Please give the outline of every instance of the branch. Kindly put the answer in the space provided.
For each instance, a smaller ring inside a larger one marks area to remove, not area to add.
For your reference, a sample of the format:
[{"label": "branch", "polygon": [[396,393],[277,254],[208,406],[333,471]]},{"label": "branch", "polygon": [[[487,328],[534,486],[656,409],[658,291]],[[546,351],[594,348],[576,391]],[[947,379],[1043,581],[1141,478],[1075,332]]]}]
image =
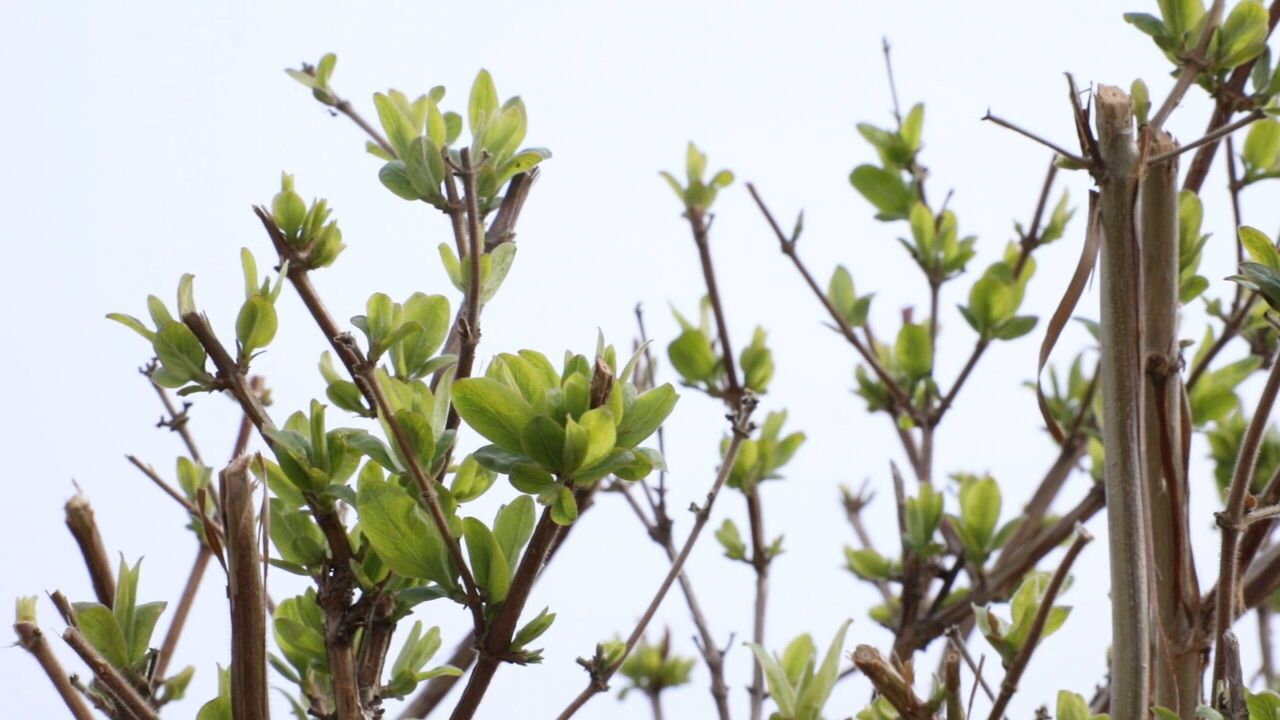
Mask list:
[{"label": "branch", "polygon": [[[763,647],[765,640],[765,629],[768,594],[768,580],[771,561],[768,542],[765,537],[763,522],[763,515],[758,492],[759,488],[757,484],[745,492],[752,543],[752,553],[750,563],[756,575],[755,588],[755,599],[753,619],[753,643]],[[752,685],[750,689],[751,701],[751,720],[760,720],[765,696],[765,683],[760,663],[753,663]]]},{"label": "branch", "polygon": [[78,493],[65,503],[65,522],[76,542],[84,559],[97,597],[100,603],[109,608],[113,605],[115,593],[115,576],[91,507],[87,498],[82,493]]},{"label": "branch", "polygon": [[1236,616],[1235,595],[1240,577],[1239,550],[1241,532],[1243,528],[1249,487],[1253,478],[1265,431],[1280,388],[1280,363],[1273,363],[1256,409],[1242,440],[1225,507],[1218,515],[1218,523],[1222,530],[1219,576],[1216,592],[1214,631],[1219,646],[1215,655],[1213,688],[1223,679],[1226,668],[1221,642],[1225,634],[1229,632]]},{"label": "branch", "polygon": [[900,413],[917,421],[922,420],[913,404],[899,385],[888,374],[874,353],[857,336],[817,283],[808,269],[799,257],[796,248],[796,242],[784,233],[763,201],[753,184],[748,183],[747,187],[757,205],[772,229],[780,243],[782,252],[790,259],[829,314],[837,330],[855,349],[894,399],[896,405],[889,412],[896,419]]},{"label": "branch", "polygon": [[1081,167],[1089,167],[1091,164],[1089,160],[1067,150],[1059,145],[1013,123],[993,115],[989,111],[980,119],[993,123],[1022,135],[1052,150],[1064,158]]},{"label": "branch", "polygon": [[1259,110],[1255,110],[1243,118],[1226,126],[1212,131],[1199,139],[1185,145],[1164,151],[1147,160],[1148,165],[1156,165],[1179,156],[1188,151],[1216,141],[1264,117],[1265,113]]},{"label": "branch", "polygon": [[620,667],[637,643],[683,567],[709,517],[715,501],[729,475],[742,443],[748,436],[751,430],[749,416],[755,405],[754,400],[746,396],[743,400],[743,408],[733,419],[733,435],[721,464],[720,469],[703,505],[696,510],[694,523],[686,540],[668,573],[641,618],[626,641],[624,650],[612,665],[602,668],[593,668],[591,682],[558,716],[558,720],[566,720],[573,715],[594,696],[607,689],[609,680]]},{"label": "branch", "polygon": [[18,638],[18,644],[32,654],[55,687],[73,717],[77,720],[94,720],[94,716],[82,697],[71,683],[68,675],[62,667],[35,622],[21,619],[13,625]]},{"label": "branch", "polygon": [[89,667],[93,674],[120,704],[137,720],[160,720],[155,711],[130,683],[95,649],[75,627],[68,627],[63,634],[63,639]]},{"label": "branch", "polygon": [[739,382],[735,363],[713,265],[710,254],[708,233],[709,227],[706,217],[701,210],[691,207],[686,213],[699,254],[700,264],[703,271],[704,279],[717,328],[723,356],[728,388],[725,392],[725,400],[735,411],[744,390]]},{"label": "branch", "polygon": [[1017,684],[1025,670],[1038,644],[1054,602],[1065,580],[1072,565],[1082,550],[1093,538],[1082,525],[1076,525],[1077,536],[1050,581],[1022,646],[1002,681],[1001,690],[990,712],[989,720],[1001,720],[1010,700],[1017,689]]},{"label": "branch", "polygon": [[[258,548],[258,529],[252,483],[248,468],[250,456],[242,455],[220,472],[220,507],[226,530],[225,544],[228,569],[228,594],[231,622],[231,695],[234,715],[237,720],[264,720],[268,717],[265,590],[262,575],[262,563]],[[334,675],[334,694],[339,696],[339,711],[344,707],[338,685],[340,677]]]},{"label": "branch", "polygon": [[1207,14],[1203,29],[1193,53],[1180,64],[1180,71],[1174,87],[1155,115],[1150,119],[1149,126],[1152,131],[1158,131],[1188,91],[1205,66],[1206,54],[1215,31],[1221,23],[1224,4],[1224,0],[1215,0]]},{"label": "branch", "polygon": [[[1226,83],[1216,94],[1215,108],[1205,133],[1206,137],[1218,128],[1225,126],[1236,111],[1247,81],[1255,64],[1260,56],[1256,56],[1233,70]],[[1183,183],[1183,189],[1198,193],[1206,178],[1218,146],[1218,142],[1211,142],[1199,148],[1189,167]],[[1269,7],[1268,38],[1280,20],[1280,0],[1273,0]]]},{"label": "branch", "polygon": [[929,720],[931,714],[925,702],[916,695],[911,685],[875,648],[865,644],[857,646],[852,656],[854,664],[870,681],[878,693],[887,699],[905,720]]},{"label": "branch", "polygon": [[196,464],[203,464],[200,454],[188,427],[188,412],[190,404],[184,402],[184,407],[180,412],[175,406],[166,389],[155,382],[152,375],[158,365],[154,361],[140,371],[156,392],[167,412],[169,417],[160,421],[160,425],[166,427],[179,434],[186,447],[191,458]]},{"label": "branch", "polygon": [[203,576],[212,557],[212,553],[206,545],[200,544],[197,555],[184,587],[161,647],[156,657],[153,676],[158,679],[164,679],[167,668],[172,659],[187,618],[193,605]]}]

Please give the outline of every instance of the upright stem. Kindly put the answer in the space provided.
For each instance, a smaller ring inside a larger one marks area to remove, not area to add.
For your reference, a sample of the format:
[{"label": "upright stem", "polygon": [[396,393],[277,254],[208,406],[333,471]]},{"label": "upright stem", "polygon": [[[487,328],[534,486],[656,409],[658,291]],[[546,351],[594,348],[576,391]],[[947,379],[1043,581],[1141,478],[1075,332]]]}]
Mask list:
[{"label": "upright stem", "polygon": [[1103,435],[1111,576],[1112,626],[1112,717],[1116,720],[1140,720],[1148,714],[1150,653],[1147,523],[1144,500],[1142,443],[1142,386],[1141,256],[1136,227],[1135,207],[1140,164],[1133,133],[1133,108],[1131,98],[1118,88],[1101,85],[1096,95],[1098,139],[1106,171],[1100,189],[1102,236],[1100,280],[1101,357],[1100,374],[1103,397]]},{"label": "upright stem", "polygon": [[163,642],[156,658],[154,676],[159,679],[163,679],[174,654],[178,642],[193,604],[203,576],[213,555],[206,544],[202,543],[199,548]]},{"label": "upright stem", "polygon": [[[764,534],[762,509],[758,493],[759,488],[757,484],[745,492],[752,542],[751,564],[756,574],[753,626],[753,642],[758,646],[764,647],[768,592],[769,567],[771,563],[770,550]],[[753,663],[750,713],[752,720],[760,720],[762,716],[765,691],[763,672],[759,663]]]},{"label": "upright stem", "polygon": [[226,535],[225,545],[228,569],[228,594],[231,618],[231,693],[234,717],[238,720],[265,720],[269,715],[267,699],[266,612],[261,560],[258,547],[258,529],[252,485],[248,467],[251,457],[243,455],[233,461],[220,474],[221,507]]},{"label": "upright stem", "polygon": [[65,503],[66,524],[79,547],[86,564],[96,595],[100,603],[110,608],[114,602],[115,588],[114,572],[88,500],[83,494],[78,493]]},{"label": "upright stem", "polygon": [[[1153,568],[1152,587],[1156,631],[1153,636],[1154,703],[1176,711],[1185,720],[1192,720],[1199,701],[1201,668],[1198,653],[1186,641],[1194,621],[1194,604],[1199,594],[1190,555],[1185,479],[1182,474],[1182,432],[1179,408],[1182,390],[1178,369],[1179,249],[1177,158],[1149,166],[1140,188],[1141,217],[1143,356],[1145,360],[1143,447],[1147,461],[1144,469],[1150,520]],[[1166,132],[1147,130],[1147,155],[1171,153],[1177,145]]]}]

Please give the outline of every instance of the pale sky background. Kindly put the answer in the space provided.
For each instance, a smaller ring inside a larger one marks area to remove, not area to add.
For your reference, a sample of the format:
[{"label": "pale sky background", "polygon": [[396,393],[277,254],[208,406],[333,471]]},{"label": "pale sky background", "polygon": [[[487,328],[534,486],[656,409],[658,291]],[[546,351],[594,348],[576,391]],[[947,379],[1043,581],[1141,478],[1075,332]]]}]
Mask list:
[{"label": "pale sky background", "polygon": [[[239,247],[248,246],[269,266],[268,243],[248,206],[270,200],[282,169],[296,174],[301,194],[330,198],[349,248],[316,282],[337,318],[358,314],[371,292],[456,294],[440,269],[434,246],[450,237],[444,216],[386,192],[353,124],[330,116],[281,70],[333,50],[340,56],[333,85],[372,118],[371,93],[391,86],[415,94],[444,83],[447,108],[463,109],[471,78],[481,66],[493,72],[501,96],[523,95],[531,117],[528,143],[553,149],[519,226],[520,254],[503,291],[485,313],[481,358],[530,346],[556,358],[566,348],[590,352],[598,327],[617,344],[629,345],[638,301],[661,348],[675,336],[668,302],[691,311],[703,290],[693,245],[660,169],[681,170],[687,139],[758,187],[785,222],[806,209],[803,253],[823,281],[837,261],[851,267],[859,292],[876,291],[872,320],[887,335],[902,308],[924,297],[924,286],[895,239],[906,228],[881,224],[846,180],[851,168],[876,157],[854,129],[858,121],[892,122],[879,38],[892,39],[901,102],[927,101],[924,157],[934,198],[953,188],[962,232],[980,235],[976,272],[1000,256],[1015,220],[1028,221],[1049,155],[1044,149],[978,119],[988,108],[1069,145],[1074,141],[1062,71],[1072,71],[1082,85],[1146,80],[1159,100],[1171,85],[1165,60],[1150,41],[1120,19],[1123,10],[1155,11],[1155,2],[663,2],[640,3],[167,3],[4,3],[0,10],[0,60],[6,68],[7,111],[0,116],[5,262],[0,374],[7,381],[0,434],[8,499],[0,513],[0,599],[60,589],[76,600],[92,596],[79,556],[62,523],[62,504],[78,481],[94,504],[111,555],[144,556],[140,598],[175,600],[196,549],[181,512],[123,460],[133,452],[171,476],[179,439],[154,427],[162,409],[136,370],[149,356],[142,340],[102,317],[111,310],[144,315],[147,292],[171,301],[180,273],[195,272],[197,301],[228,338],[240,296]],[[838,484],[871,481],[879,496],[868,518],[883,548],[895,546],[888,460],[902,460],[888,423],[851,394],[853,351],[821,325],[820,308],[783,257],[740,182],[721,194],[711,240],[735,342],[743,343],[756,323],[768,327],[778,369],[763,410],[785,408],[810,438],[781,481],[764,487],[768,533],[786,533],[786,552],[774,566],[767,644],[776,649],[806,630],[824,647],[842,619],[855,618],[846,649],[890,638],[864,615],[876,595],[843,570],[841,547],[853,538],[838,503]],[[552,717],[582,688],[586,675],[572,662],[601,640],[630,630],[666,570],[665,560],[616,496],[605,496],[540,582],[528,607],[558,612],[543,666],[502,669],[478,717]],[[1012,516],[1055,456],[1023,381],[1033,377],[1040,327],[1032,336],[990,350],[938,437],[938,472],[991,471],[1006,487],[1005,519]],[[1036,656],[1009,715],[1024,718],[1063,687],[1088,695],[1103,674],[1108,632],[1104,528],[1098,519],[1067,596],[1076,613]],[[716,634],[736,639],[727,664],[735,714],[745,716],[752,577],[748,567],[727,562],[708,532],[688,566]],[[255,367],[268,377],[279,419],[324,391],[314,364],[326,343],[287,289],[278,337]],[[668,424],[673,508],[702,497],[712,478],[723,421],[718,404],[687,393]],[[174,663],[199,665],[189,697],[166,716],[189,717],[214,693],[214,665],[228,658],[221,572],[208,575]],[[65,711],[32,659],[16,647],[0,650],[0,714],[14,718],[61,717]],[[1044,250],[1024,308],[1045,317],[1064,288],[1083,235],[1078,220],[1063,241]],[[1231,227],[1218,165],[1206,189],[1206,229],[1214,233],[1202,272],[1225,294]],[[224,397],[199,397],[191,421],[205,455],[221,463],[230,449],[239,411]],[[948,386],[974,339],[953,305],[967,298],[967,280],[949,286],[943,303],[940,376]],[[1217,567],[1210,469],[1197,459],[1193,491],[1201,578]],[[668,718],[710,717],[702,666],[693,684],[667,694]],[[652,629],[670,627],[680,653],[695,655],[683,600],[673,591]],[[459,607],[435,602],[418,614],[444,631],[443,659],[468,622]],[[578,718],[646,718],[649,712],[640,695],[619,704],[615,695],[595,699]],[[1169,126],[1183,142],[1199,137],[1209,112],[1196,90]],[[826,716],[854,715],[869,698],[865,680],[841,683]],[[1245,194],[1246,222],[1274,229],[1278,208],[1258,188]],[[42,600],[41,622],[68,666],[78,668],[55,635],[62,625]],[[741,496],[726,492],[714,514],[746,522]],[[1060,178],[1079,206],[1089,181],[1078,172]],[[1055,357],[1064,360],[1087,339],[1073,327]],[[1058,506],[1069,507],[1087,485],[1082,473],[1070,483]],[[282,599],[297,583],[277,572],[272,594]],[[1257,657],[1251,618],[1241,632],[1248,658]],[[1202,335],[1197,303],[1182,334]],[[494,503],[514,492],[501,481],[486,499]],[[1094,316],[1092,294],[1079,312]],[[677,538],[691,523],[680,513]]]}]

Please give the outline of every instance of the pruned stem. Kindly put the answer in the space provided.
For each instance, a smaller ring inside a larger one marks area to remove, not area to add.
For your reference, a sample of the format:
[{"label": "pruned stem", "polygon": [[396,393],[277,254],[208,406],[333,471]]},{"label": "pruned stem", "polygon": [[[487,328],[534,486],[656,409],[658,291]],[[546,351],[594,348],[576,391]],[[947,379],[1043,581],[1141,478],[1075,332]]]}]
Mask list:
[{"label": "pruned stem", "polygon": [[894,666],[881,655],[878,650],[868,645],[858,645],[852,655],[854,665],[868,678],[879,694],[883,696],[898,712],[906,720],[925,720],[930,717],[926,703],[916,695],[911,685]]},{"label": "pruned stem", "polygon": [[65,503],[65,521],[79,548],[86,564],[95,593],[100,603],[110,608],[113,604],[115,593],[115,581],[114,572],[88,500],[82,493],[78,493]]},{"label": "pruned stem", "polygon": [[265,592],[258,542],[258,529],[248,455],[243,455],[231,462],[220,474],[220,506],[226,530],[225,546],[228,569],[228,592],[231,622],[231,692],[234,716],[239,720],[259,720],[268,717],[267,689],[266,624]]},{"label": "pruned stem", "polygon": [[1150,650],[1147,521],[1143,485],[1142,430],[1143,420],[1142,383],[1141,254],[1136,229],[1135,205],[1137,197],[1138,153],[1133,134],[1133,108],[1131,98],[1118,88],[1102,85],[1096,94],[1098,140],[1107,171],[1101,183],[1100,214],[1103,228],[1100,279],[1101,360],[1100,373],[1103,404],[1103,432],[1110,554],[1112,614],[1112,717],[1118,720],[1138,720],[1145,717],[1149,708],[1148,681]]},{"label": "pruned stem", "polygon": [[47,675],[75,720],[94,720],[94,716],[82,697],[72,684],[68,675],[64,670],[36,624],[28,621],[19,621],[13,626],[18,638],[18,643],[33,656]]}]

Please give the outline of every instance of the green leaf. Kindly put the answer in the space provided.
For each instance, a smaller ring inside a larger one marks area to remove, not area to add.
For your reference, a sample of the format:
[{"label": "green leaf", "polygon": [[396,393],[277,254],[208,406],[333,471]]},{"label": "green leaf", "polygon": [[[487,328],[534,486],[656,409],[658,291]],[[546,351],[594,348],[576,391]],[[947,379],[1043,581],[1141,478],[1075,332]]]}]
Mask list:
[{"label": "green leaf", "polygon": [[496,381],[488,378],[467,378],[453,383],[453,405],[465,422],[484,437],[504,449],[517,453],[524,452],[521,438],[523,429],[534,417],[533,407],[515,391]]},{"label": "green leaf", "polygon": [[356,502],[360,518],[360,529],[386,565],[402,577],[430,579],[448,588],[454,584],[454,574],[445,552],[444,541],[437,528],[405,490],[397,485],[361,474]]},{"label": "green leaf", "polygon": [[765,676],[770,695],[778,706],[779,713],[783,716],[789,718],[794,717],[797,705],[796,691],[779,662],[760,645],[753,643],[746,643],[753,653]]},{"label": "green leaf", "polygon": [[533,499],[525,494],[499,509],[494,522],[493,533],[505,557],[513,569],[524,547],[530,539],[536,523],[536,515]]},{"label": "green leaf", "polygon": [[1014,316],[999,324],[996,328],[992,336],[996,339],[1008,341],[1016,339],[1030,333],[1036,326],[1038,319],[1034,316]]},{"label": "green leaf", "polygon": [[1001,492],[998,484],[992,477],[967,477],[963,479],[959,495],[961,513],[960,517],[970,537],[984,550],[990,547],[993,540],[1001,509]]},{"label": "green leaf", "polygon": [[700,330],[690,329],[685,331],[668,346],[668,354],[672,365],[685,380],[691,383],[710,380],[717,369],[717,358],[709,340]]},{"label": "green leaf", "polygon": [[1226,278],[1238,283],[1244,287],[1261,295],[1272,309],[1280,312],[1280,272],[1266,265],[1253,262],[1246,262],[1240,264],[1240,274]]},{"label": "green leaf", "polygon": [[839,672],[839,661],[842,654],[847,631],[851,621],[846,620],[841,626],[832,642],[822,663],[813,677],[800,691],[797,699],[795,713],[798,720],[820,720],[820,713],[826,703],[837,680]]},{"label": "green leaf", "polygon": [[[614,447],[616,438],[616,428],[611,414],[606,407],[598,407],[585,412],[578,421],[569,418],[566,424],[566,442],[564,446],[564,469],[566,473],[572,473],[581,468],[590,468],[605,458]],[[581,429],[580,436],[577,428]]]},{"label": "green leaf", "polygon": [[175,322],[167,325],[156,333],[153,348],[165,369],[175,378],[184,382],[203,377],[205,372],[206,353],[193,332],[184,324]]},{"label": "green leaf", "polygon": [[410,143],[418,134],[413,127],[410,121],[391,98],[381,93],[377,93],[373,97],[378,116],[389,142],[394,149],[398,157],[403,158],[410,152]]},{"label": "green leaf", "polygon": [[578,513],[578,506],[572,490],[565,485],[561,485],[551,507],[551,517],[556,524],[564,526],[570,525],[576,520]]},{"label": "green leaf", "polygon": [[847,568],[857,576],[863,579],[875,581],[892,579],[893,567],[889,560],[885,558],[873,549],[867,548],[856,549],[846,546],[845,550],[846,564]]},{"label": "green leaf", "polygon": [[126,314],[116,313],[108,313],[106,318],[117,322],[133,330],[149,341],[154,341],[155,333],[144,325],[141,321],[134,317]]},{"label": "green leaf", "polygon": [[499,107],[499,98],[490,73],[482,68],[473,82],[468,105],[468,117],[469,127],[473,136],[479,135],[482,125]]},{"label": "green leaf", "polygon": [[633,448],[654,433],[671,413],[680,397],[670,384],[664,384],[638,396],[624,414],[617,428],[616,446],[624,448]]},{"label": "green leaf", "polygon": [[129,664],[129,648],[123,631],[111,609],[97,603],[75,604],[76,625],[89,643],[104,656],[111,665],[117,668],[126,668]]},{"label": "green leaf", "polygon": [[526,645],[539,637],[550,628],[556,617],[556,613],[549,613],[545,607],[537,616],[522,627],[513,638],[512,649],[523,649]]},{"label": "green leaf", "polygon": [[406,200],[420,200],[420,196],[409,176],[404,161],[394,160],[384,165],[379,172],[379,179],[386,188],[396,195]]},{"label": "green leaf", "polygon": [[1246,175],[1267,170],[1275,165],[1280,154],[1280,122],[1270,118],[1264,118],[1253,123],[1244,142],[1242,156],[1246,169]]},{"label": "green leaf", "polygon": [[730,519],[725,519],[719,529],[715,531],[715,536],[724,549],[726,557],[736,560],[746,560],[746,547],[736,526]]},{"label": "green leaf", "polygon": [[521,435],[523,451],[528,456],[552,472],[558,473],[564,471],[564,463],[566,443],[566,429],[547,416],[539,415],[526,424]]},{"label": "green leaf", "polygon": [[1058,692],[1055,720],[1092,720],[1092,714],[1086,701],[1081,695],[1064,690]]},{"label": "green leaf", "polygon": [[488,592],[488,600],[492,603],[501,603],[506,597],[510,583],[510,569],[501,547],[494,535],[484,523],[474,518],[463,518],[463,532],[473,573],[479,586]]},{"label": "green leaf", "polygon": [[915,196],[911,189],[903,182],[898,172],[869,165],[863,165],[856,168],[850,175],[850,182],[879,212],[878,218],[882,220],[906,219],[915,201]]},{"label": "green leaf", "polygon": [[932,265],[933,256],[936,251],[936,227],[933,214],[925,204],[916,201],[909,212],[909,219],[913,238],[919,253],[919,257],[927,259],[928,263]]},{"label": "green leaf", "polygon": [[1267,10],[1260,4],[1251,0],[1236,3],[1218,31],[1219,43],[1217,49],[1218,65],[1224,68],[1233,68],[1244,63],[1260,54],[1266,47],[1266,38],[1269,31],[1269,19]]},{"label": "green leaf", "polygon": [[240,310],[236,324],[236,332],[243,356],[251,355],[254,351],[266,347],[273,340],[277,330],[277,315],[273,304],[261,294],[254,294],[247,299]]},{"label": "green leaf", "polygon": [[1264,233],[1250,226],[1241,226],[1238,230],[1238,236],[1249,256],[1255,262],[1261,264],[1272,270],[1280,271],[1280,253],[1270,238]]},{"label": "green leaf", "polygon": [[894,352],[896,362],[912,380],[918,380],[927,376],[931,371],[933,362],[931,345],[927,328],[922,325],[907,323],[901,329],[896,339]]},{"label": "green leaf", "polygon": [[161,600],[137,605],[134,615],[132,627],[128,633],[129,649],[129,661],[131,665],[137,665],[145,659],[154,629],[167,604]]},{"label": "green leaf", "polygon": [[904,119],[899,133],[906,147],[914,153],[921,148],[924,113],[924,104],[918,103],[913,106]]}]

